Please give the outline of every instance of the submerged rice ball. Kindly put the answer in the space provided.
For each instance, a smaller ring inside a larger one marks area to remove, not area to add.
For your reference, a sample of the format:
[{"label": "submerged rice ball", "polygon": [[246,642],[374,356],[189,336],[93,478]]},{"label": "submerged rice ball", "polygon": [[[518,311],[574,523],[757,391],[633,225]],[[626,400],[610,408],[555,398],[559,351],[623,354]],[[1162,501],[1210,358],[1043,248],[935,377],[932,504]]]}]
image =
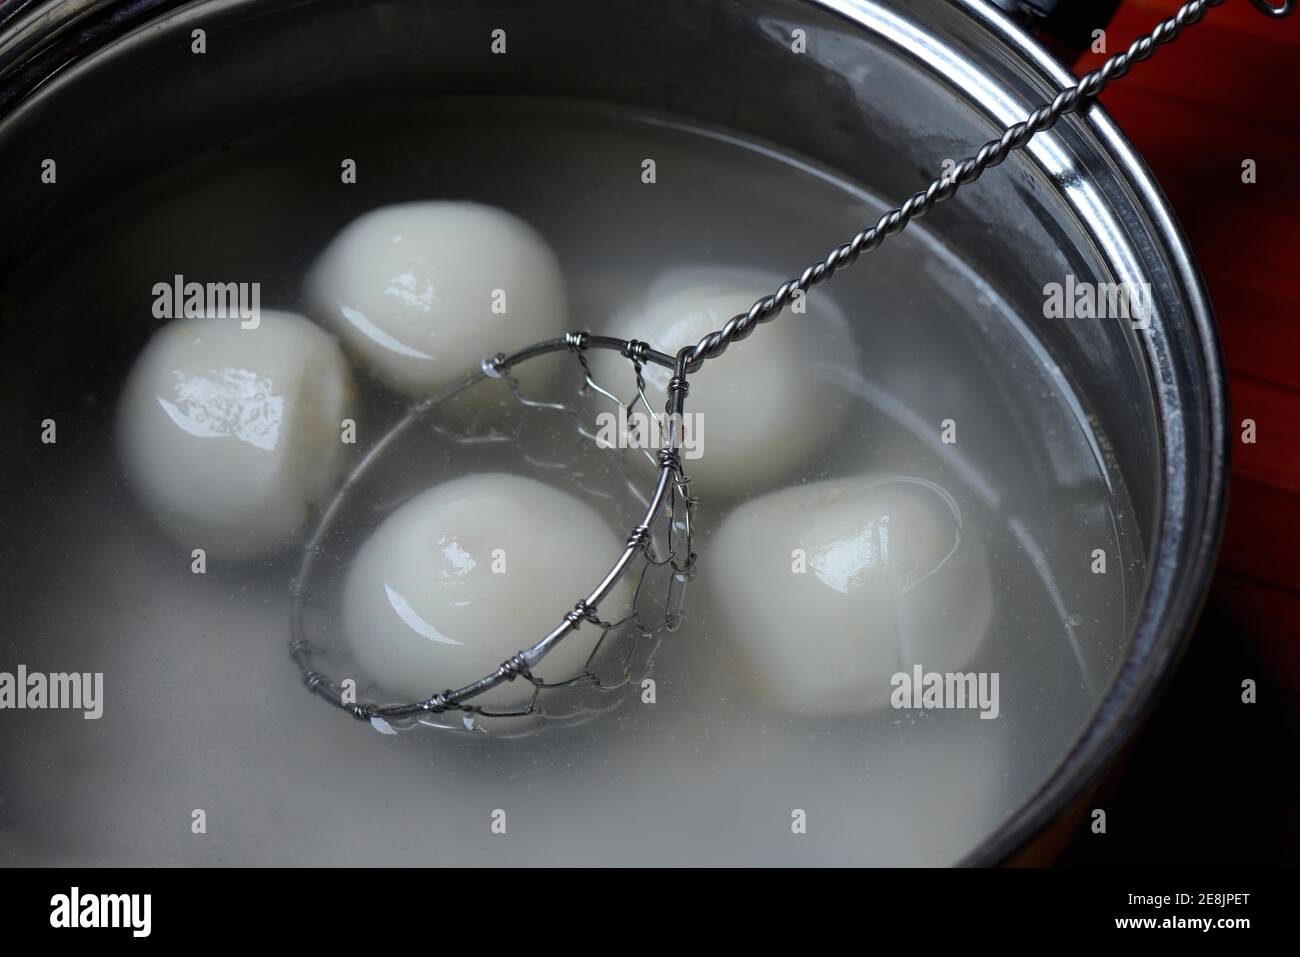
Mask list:
[{"label": "submerged rice ball", "polygon": [[[600,581],[623,546],[598,513],[574,496],[538,481],[508,474],[471,474],[430,488],[398,508],[364,544],[354,560],[344,589],[344,630],[360,665],[372,679],[408,700],[420,700],[447,689],[457,689],[493,671],[505,660],[539,641]],[[534,673],[552,683],[580,675],[601,632],[586,624],[554,647]],[[474,703],[506,708],[526,704],[534,689],[525,679],[516,679],[474,699]],[[632,589],[625,578],[602,602],[598,613],[607,621],[620,621],[630,610]]]},{"label": "submerged rice ball", "polygon": [[[484,359],[564,334],[568,317],[567,298],[558,260],[542,236],[523,220],[501,209],[471,202],[436,201],[399,204],[374,210],[353,221],[330,243],[311,271],[306,288],[313,312],[331,325],[381,382],[414,398],[430,395],[478,368]],[[516,367],[522,386],[535,388],[548,367],[533,360]],[[501,398],[500,389],[475,389],[466,396]]]},{"label": "submerged rice ball", "polygon": [[263,311],[255,329],[229,319],[178,319],[159,329],[138,358],[118,406],[118,438],[122,460],[131,485],[169,534],[185,545],[202,548],[217,557],[253,557],[286,545],[303,526],[312,507],[323,503],[334,490],[346,458],[341,433],[353,391],[350,373],[335,339],[307,319],[290,313]]},{"label": "submerged rice ball", "polygon": [[919,664],[927,671],[947,672],[963,668],[979,651],[988,629],[993,605],[986,551],[948,494],[931,482],[909,477],[867,477],[811,483],[775,492],[739,506],[727,516],[705,554],[709,576],[760,693],[782,709],[804,714],[849,714],[889,706],[892,677]]},{"label": "submerged rice ball", "polygon": [[[845,316],[825,291],[818,290],[806,295],[804,313],[787,310],[690,376],[686,421],[687,437],[697,448],[684,450],[683,465],[692,482],[692,492],[704,496],[732,496],[765,489],[829,445],[844,418],[849,402],[824,374],[833,367],[854,368],[858,355]],[[714,331],[780,285],[785,276],[751,269],[690,267],[668,270],[648,289],[643,307],[619,318],[604,331],[611,335],[642,340],[670,356]],[[633,381],[624,359],[602,350],[590,358],[598,380],[625,401],[633,394],[627,384]],[[649,364],[644,370],[648,399],[656,412],[663,412],[671,370]]]}]

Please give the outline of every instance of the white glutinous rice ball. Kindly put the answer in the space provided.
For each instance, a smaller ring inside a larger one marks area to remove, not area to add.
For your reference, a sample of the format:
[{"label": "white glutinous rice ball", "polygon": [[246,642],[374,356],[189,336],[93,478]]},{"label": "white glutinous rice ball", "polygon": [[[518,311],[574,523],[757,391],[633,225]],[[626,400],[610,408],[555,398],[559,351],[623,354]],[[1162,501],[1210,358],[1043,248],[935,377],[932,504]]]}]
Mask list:
[{"label": "white glutinous rice ball", "polygon": [[[683,449],[683,465],[697,495],[727,497],[765,490],[831,443],[848,407],[848,399],[825,374],[833,368],[855,368],[858,354],[845,316],[825,291],[815,290],[804,298],[805,313],[788,310],[705,364],[689,378],[690,389],[686,402],[686,432],[695,449]],[[670,355],[721,328],[732,316],[746,311],[760,297],[771,293],[787,278],[775,273],[732,267],[686,267],[669,270],[650,286],[639,309],[621,316],[604,331],[613,336],[641,340]],[[592,352],[591,361],[598,382],[625,401],[636,393],[628,361],[604,350]],[[644,368],[647,397],[656,412],[663,412],[671,370],[648,364]]]},{"label": "white glutinous rice ball", "polygon": [[993,607],[986,551],[951,497],[936,484],[912,477],[863,477],[799,485],[757,498],[732,510],[704,551],[710,578],[758,692],[784,710],[813,715],[851,714],[889,706],[892,676],[920,664],[927,673],[962,670],[982,647]]},{"label": "white glutinous rice ball", "polygon": [[[429,488],[401,506],[382,523],[356,554],[343,591],[344,630],[361,668],[387,691],[412,701],[462,687],[495,670],[504,661],[542,639],[605,575],[624,545],[599,514],[577,497],[533,479],[501,473],[472,474]],[[581,674],[601,632],[594,624],[586,624],[559,641],[533,673],[548,683],[567,680]],[[526,704],[534,689],[526,679],[517,678],[475,698],[473,703],[508,708]],[[625,577],[602,602],[597,611],[604,621],[621,621],[630,609],[632,589]]]},{"label": "white glutinous rice ball", "polygon": [[160,328],[137,359],[118,406],[118,442],[130,484],[170,535],[184,545],[204,549],[210,557],[252,558],[287,545],[303,527],[312,508],[324,504],[334,492],[347,456],[341,433],[354,393],[350,372],[335,338],[300,315],[262,310],[257,326],[246,328],[233,319],[183,318]]},{"label": "white glutinous rice ball", "polygon": [[[313,313],[329,323],[383,384],[415,398],[430,395],[480,367],[483,360],[498,353],[510,353],[538,341],[563,335],[568,321],[566,292],[557,256],[532,226],[504,210],[467,201],[428,201],[386,206],[362,215],[345,227],[320,256],[306,282]],[[536,388],[546,364],[534,360],[515,367],[521,387]],[[509,394],[489,383],[486,393],[498,398]],[[463,394],[483,395],[484,383]]]}]

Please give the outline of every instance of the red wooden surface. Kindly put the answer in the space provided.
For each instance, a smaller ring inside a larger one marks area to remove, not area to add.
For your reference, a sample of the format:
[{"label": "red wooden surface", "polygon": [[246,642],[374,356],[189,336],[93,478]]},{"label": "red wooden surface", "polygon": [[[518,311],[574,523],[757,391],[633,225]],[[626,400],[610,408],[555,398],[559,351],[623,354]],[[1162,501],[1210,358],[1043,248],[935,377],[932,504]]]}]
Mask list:
[{"label": "red wooden surface", "polygon": [[[1259,679],[1300,695],[1300,256],[1300,12],[1281,22],[1264,17],[1246,0],[1231,0],[1104,94],[1101,101],[1141,151],[1170,200],[1196,254],[1215,307],[1228,370],[1235,435],[1228,526],[1213,600],[1231,611],[1240,633],[1226,638],[1248,642],[1253,657],[1269,669]],[[1177,0],[1126,0],[1106,30],[1112,53],[1177,9]],[[1247,418],[1256,422],[1256,443],[1243,443],[1240,424]],[[1088,54],[1075,66],[1079,74],[1102,63],[1103,55]],[[1257,182],[1242,183],[1242,163],[1254,159]]]},{"label": "red wooden surface", "polygon": [[[1140,151],[1164,189],[1198,259],[1214,304],[1228,369],[1234,437],[1228,522],[1219,567],[1202,624],[1182,668],[1136,743],[1128,765],[1104,781],[1096,800],[1112,809],[1128,840],[1100,844],[1083,831],[1072,843],[1063,863],[1141,865],[1300,864],[1300,255],[1300,12],[1283,21],[1269,20],[1245,0],[1230,0],[1103,95],[1101,100]],[[1106,29],[1109,51],[1115,53],[1178,8],[1178,0],[1127,0]],[[1258,704],[1241,705],[1241,681],[1248,676],[1259,682]],[[1256,443],[1242,443],[1241,422],[1256,422]],[[1105,59],[1091,53],[1075,64],[1080,75]],[[1242,162],[1255,160],[1257,182],[1242,183]]]}]

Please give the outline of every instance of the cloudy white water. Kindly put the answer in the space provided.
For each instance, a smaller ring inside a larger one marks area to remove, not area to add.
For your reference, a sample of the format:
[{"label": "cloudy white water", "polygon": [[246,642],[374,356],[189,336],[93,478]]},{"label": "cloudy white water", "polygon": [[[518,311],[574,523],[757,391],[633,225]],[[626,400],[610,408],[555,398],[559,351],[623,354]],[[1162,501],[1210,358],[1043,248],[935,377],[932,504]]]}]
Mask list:
[{"label": "cloudy white water", "polygon": [[[1117,478],[1103,474],[1085,416],[1017,318],[919,224],[825,287],[848,321],[857,359],[821,370],[836,399],[808,412],[808,432],[834,411],[838,421],[825,443],[740,494],[699,492],[699,552],[740,500],[790,485],[873,473],[919,480],[951,500],[986,551],[993,599],[988,633],[968,669],[999,674],[999,713],[878,709],[855,715],[805,717],[781,711],[741,650],[749,638],[706,571],[692,585],[684,627],[662,643],[655,660],[656,703],[633,696],[599,720],[513,740],[426,730],[385,737],[307,694],[287,651],[292,550],[252,563],[212,560],[205,575],[192,574],[190,552],[163,534],[122,475],[113,411],[132,360],[156,327],[148,290],[175,275],[259,282],[262,309],[307,310],[302,286],[313,259],[356,214],[398,200],[464,198],[499,206],[530,222],[556,250],[569,290],[572,328],[609,329],[669,270],[686,267],[763,269],[789,276],[876,217],[883,204],[801,161],[717,135],[568,103],[435,102],[397,116],[378,106],[306,118],[206,158],[117,199],[35,256],[6,292],[5,309],[64,318],[46,344],[69,353],[108,340],[103,375],[82,383],[85,410],[6,523],[3,569],[11,599],[0,670],[103,672],[103,717],[90,721],[74,710],[13,710],[0,723],[0,858],[12,863],[878,863],[948,863],[959,859],[1007,819],[1062,758],[1109,681],[1121,652],[1141,556]],[[508,452],[453,454],[435,445],[382,467],[391,496],[366,505],[381,515],[424,484],[513,461]],[[369,381],[362,388],[360,452],[399,414],[400,401]],[[364,145],[357,185],[340,186],[333,146],[342,136]],[[1111,555],[1111,573],[1090,572],[1097,548]],[[722,440],[729,423],[710,419],[707,441]],[[643,158],[656,159],[656,183],[642,182]],[[943,443],[941,422],[952,419],[959,441]]]}]

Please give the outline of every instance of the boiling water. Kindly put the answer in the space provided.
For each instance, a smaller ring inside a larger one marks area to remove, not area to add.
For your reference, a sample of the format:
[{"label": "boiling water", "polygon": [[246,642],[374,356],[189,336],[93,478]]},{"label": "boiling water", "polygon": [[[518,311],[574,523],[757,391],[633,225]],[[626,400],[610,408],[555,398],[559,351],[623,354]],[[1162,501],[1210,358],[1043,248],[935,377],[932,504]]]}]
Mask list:
[{"label": "boiling water", "polygon": [[[58,366],[68,387],[21,398],[21,406],[60,422],[57,446],[36,446],[32,425],[12,450],[20,506],[6,529],[2,572],[9,599],[0,670],[104,672],[104,717],[85,721],[79,712],[7,711],[0,720],[0,858],[11,863],[377,863],[454,865],[508,863],[945,863],[959,860],[1016,811],[1064,757],[1117,669],[1141,580],[1141,546],[1130,526],[1124,490],[1103,465],[1105,442],[1022,320],[922,224],[893,239],[825,288],[850,317],[863,361],[837,381],[851,411],[833,449],[794,468],[790,483],[880,471],[919,477],[945,488],[986,542],[993,579],[994,617],[983,652],[968,668],[1000,674],[1000,717],[981,721],[976,711],[878,711],[854,717],[809,719],[776,712],[756,698],[706,577],[692,583],[683,628],[662,641],[655,658],[656,703],[632,695],[599,719],[515,739],[430,730],[384,736],[306,693],[286,648],[294,549],[269,562],[210,564],[206,575],[191,574],[190,552],[163,535],[123,481],[114,442],[113,412],[126,370],[154,329],[151,287],[174,276],[261,282],[263,308],[301,309],[302,277],[325,243],[356,215],[391,201],[461,197],[504,207],[532,223],[556,249],[569,282],[573,328],[602,328],[665,269],[685,265],[746,266],[790,275],[880,214],[882,199],[784,152],[667,120],[567,102],[460,100],[331,110],[239,142],[124,194],[33,255],[3,290],[4,326],[42,316],[31,361]],[[419,487],[481,467],[511,468],[508,449],[465,453],[430,440],[383,464],[361,507],[371,523]],[[366,384],[359,453],[402,414],[399,400]],[[699,552],[733,503],[704,498],[697,513]],[[340,575],[360,533],[334,541],[327,565]],[[339,142],[359,167],[357,185],[339,184]],[[960,428],[957,445],[941,442],[941,422],[953,418]],[[1096,548],[1112,556],[1109,574],[1090,573]],[[322,593],[316,625],[330,631],[330,594]],[[656,160],[656,183],[641,181],[644,158]],[[792,833],[797,810],[806,814],[806,833]],[[7,349],[6,365],[30,361]],[[606,511],[621,536],[627,523]]]}]

